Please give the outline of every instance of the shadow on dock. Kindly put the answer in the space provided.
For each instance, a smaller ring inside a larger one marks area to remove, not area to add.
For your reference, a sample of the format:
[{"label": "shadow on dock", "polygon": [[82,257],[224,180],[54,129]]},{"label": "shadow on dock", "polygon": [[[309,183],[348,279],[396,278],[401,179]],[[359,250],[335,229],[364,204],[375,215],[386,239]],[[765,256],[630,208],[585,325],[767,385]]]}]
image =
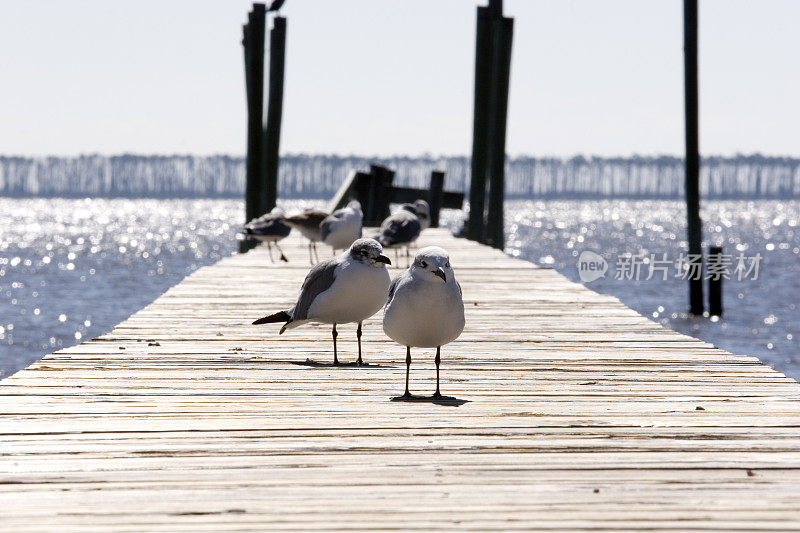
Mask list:
[{"label": "shadow on dock", "polygon": [[319,362],[311,359],[307,359],[304,361],[290,361],[291,364],[315,368],[344,368],[359,369],[382,368],[395,368],[394,366],[388,365],[365,363],[359,364],[356,362],[341,363],[335,364],[331,362]]},{"label": "shadow on dock", "polygon": [[432,396],[421,396],[411,395],[405,396],[392,397],[390,401],[397,402],[422,403],[430,403],[438,405],[458,407],[470,401],[450,396],[440,396],[436,397]]}]

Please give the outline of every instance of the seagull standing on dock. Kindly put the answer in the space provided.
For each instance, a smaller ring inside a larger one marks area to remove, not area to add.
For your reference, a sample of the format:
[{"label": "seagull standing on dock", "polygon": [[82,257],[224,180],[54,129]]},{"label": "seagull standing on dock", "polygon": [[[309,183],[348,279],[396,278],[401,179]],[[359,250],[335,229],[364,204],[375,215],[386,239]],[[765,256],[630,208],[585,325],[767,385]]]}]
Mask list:
[{"label": "seagull standing on dock", "polygon": [[[421,230],[421,225],[420,220],[417,216],[414,206],[410,204],[403,204],[399,210],[385,219],[382,223],[380,228],[380,232],[375,238],[386,248],[395,248],[396,263],[399,263],[397,255],[397,248],[404,246],[406,249],[407,266],[408,266],[409,256],[409,246],[419,237]],[[399,264],[395,265],[399,268]]]},{"label": "seagull standing on dock", "polygon": [[[322,240],[320,232],[320,223],[328,216],[327,212],[316,210],[308,210],[300,214],[285,218],[284,223],[298,230],[309,242],[309,258],[312,265],[319,261],[319,259],[316,248],[316,243]],[[316,262],[313,256],[316,255]]]},{"label": "seagull standing on dock", "polygon": [[421,199],[417,199],[413,204],[417,215],[420,221],[422,231],[430,227],[430,207],[427,201]]},{"label": "seagull standing on dock", "polygon": [[284,322],[279,334],[309,322],[319,322],[333,324],[332,332],[335,366],[339,365],[337,350],[337,324],[357,322],[358,358],[356,364],[363,365],[361,344],[362,322],[376,313],[384,303],[389,291],[390,279],[386,266],[390,261],[382,252],[381,244],[371,239],[359,239],[345,252],[339,256],[316,264],[306,276],[296,303],[292,308],[255,320],[253,324]]},{"label": "seagull standing on dock", "polygon": [[384,332],[393,340],[406,347],[406,383],[404,395],[395,399],[400,400],[414,399],[409,390],[409,378],[411,359],[411,347],[436,347],[436,390],[433,396],[434,400],[442,398],[439,385],[439,370],[441,358],[441,346],[457,339],[462,332],[465,324],[464,309],[460,285],[456,280],[449,261],[449,255],[444,249],[437,247],[425,247],[418,252],[411,267],[400,275],[392,282],[384,312],[383,323]]},{"label": "seagull standing on dock", "polygon": [[284,211],[279,207],[274,207],[270,213],[261,216],[252,220],[245,225],[243,233],[248,237],[257,240],[266,244],[269,251],[270,260],[274,262],[272,251],[272,244],[274,244],[280,254],[280,261],[289,262],[278,245],[278,241],[283,239],[289,235],[291,228],[284,223]]},{"label": "seagull standing on dock", "polygon": [[332,247],[334,255],[338,249],[348,249],[355,241],[361,237],[363,216],[360,203],[356,200],[351,200],[346,207],[335,211],[321,222],[319,226],[322,240],[324,243]]}]

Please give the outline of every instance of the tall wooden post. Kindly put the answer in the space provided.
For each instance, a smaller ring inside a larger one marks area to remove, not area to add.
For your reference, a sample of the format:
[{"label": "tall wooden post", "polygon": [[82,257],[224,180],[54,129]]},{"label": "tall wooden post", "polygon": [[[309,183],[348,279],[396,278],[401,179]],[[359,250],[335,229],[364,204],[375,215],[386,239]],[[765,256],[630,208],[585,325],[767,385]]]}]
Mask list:
[{"label": "tall wooden post", "polygon": [[[263,136],[262,125],[263,116],[264,54],[266,9],[264,4],[254,2],[252,11],[248,14],[248,23],[244,26],[243,37],[248,120],[247,133],[246,189],[245,194],[246,222],[263,214],[266,208],[265,197]],[[255,241],[244,240],[239,242],[239,252],[245,252],[255,246]]]},{"label": "tall wooden post", "polygon": [[[502,16],[502,0],[489,0],[488,7],[478,7],[477,13],[474,111],[470,198],[470,214],[465,234],[471,239],[487,243],[499,248],[504,247],[503,220],[505,150],[511,47],[513,36],[513,19]],[[487,184],[489,191],[488,210],[486,199]]]},{"label": "tall wooden post", "polygon": [[489,198],[486,229],[483,242],[500,249],[504,249],[504,184],[506,132],[511,53],[513,34],[513,19],[503,17],[500,11],[499,18],[493,19],[493,58],[490,127],[491,137],[489,141]]},{"label": "tall wooden post", "polygon": [[265,212],[271,210],[276,205],[280,158],[279,154],[282,114],[284,79],[286,29],[287,25],[284,17],[276,16],[273,20],[273,26],[270,33],[268,104],[266,125],[264,130],[265,156],[265,181],[264,196]]},{"label": "tall wooden post", "polygon": [[439,221],[441,208],[443,200],[443,190],[445,175],[443,171],[435,171],[431,171],[429,190],[429,196],[428,200],[430,209],[430,227],[439,227]]},{"label": "tall wooden post", "polygon": [[473,240],[482,241],[484,236],[484,227],[486,186],[487,152],[489,132],[489,108],[488,103],[491,90],[491,66],[492,62],[491,45],[491,15],[488,7],[477,7],[474,96],[473,119],[473,137],[471,167],[470,204],[470,212],[467,224],[467,237]]},{"label": "tall wooden post", "polygon": [[703,260],[701,243],[702,239],[702,223],[700,217],[699,170],[700,168],[698,110],[698,14],[697,0],[684,0],[684,49],[685,71],[685,129],[686,151],[685,158],[686,164],[685,181],[687,212],[687,235],[689,257],[700,263],[698,279],[689,279],[690,314],[702,315],[704,311],[702,271]]},{"label": "tall wooden post", "polygon": [[720,246],[711,246],[709,250],[708,262],[710,275],[712,268],[714,272],[709,279],[709,287],[708,285],[709,294],[708,298],[710,316],[723,316],[722,291],[722,286],[724,277],[721,273],[724,268],[723,248]]},{"label": "tall wooden post", "polygon": [[382,165],[370,165],[370,172],[371,178],[369,203],[364,212],[364,225],[380,225],[383,220],[388,217],[390,213],[391,191],[395,174],[393,170],[383,166]]}]

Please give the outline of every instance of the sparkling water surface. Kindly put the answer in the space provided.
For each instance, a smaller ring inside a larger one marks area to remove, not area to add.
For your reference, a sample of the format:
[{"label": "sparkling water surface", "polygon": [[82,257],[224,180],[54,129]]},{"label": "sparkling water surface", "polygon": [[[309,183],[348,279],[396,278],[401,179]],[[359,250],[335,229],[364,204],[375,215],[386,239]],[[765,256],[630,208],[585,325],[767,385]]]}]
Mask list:
[{"label": "sparkling water surface", "polygon": [[800,202],[767,200],[749,201],[704,201],[702,212],[704,245],[722,245],[724,254],[751,256],[762,255],[757,279],[723,280],[723,319],[688,316],[688,282],[676,276],[678,270],[669,267],[667,279],[657,270],[649,281],[647,266],[643,266],[640,279],[616,279],[618,258],[625,254],[648,256],[675,261],[687,250],[684,202],[677,201],[600,201],[509,201],[506,210],[506,250],[512,255],[554,268],[574,281],[580,281],[577,265],[579,254],[587,249],[600,255],[608,262],[607,276],[584,284],[593,290],[615,296],[639,313],[672,329],[704,340],[733,353],[757,356],[766,363],[794,378],[800,378],[800,227]]},{"label": "sparkling water surface", "polygon": [[[48,353],[106,332],[197,268],[234,253],[244,205],[236,200],[22,199],[0,198],[0,377],[8,376]],[[594,290],[616,296],[629,306],[653,320],[736,353],[753,355],[793,377],[800,377],[800,317],[797,306],[800,293],[800,238],[797,226],[800,219],[800,201],[719,201],[703,203],[704,236],[709,244],[723,244],[726,253],[764,256],[757,280],[726,281],[724,287],[725,316],[720,320],[687,316],[687,282],[671,275],[664,281],[659,274],[648,281],[646,267],[639,280],[615,279],[616,259],[622,254],[665,254],[673,261],[685,250],[684,205],[679,201],[509,201],[506,205],[507,253],[555,269],[578,282],[577,258],[585,249],[600,254],[610,265],[605,277],[585,284]],[[445,210],[441,222],[454,229],[461,225],[462,212]],[[282,204],[290,213],[319,203],[292,199]]]}]

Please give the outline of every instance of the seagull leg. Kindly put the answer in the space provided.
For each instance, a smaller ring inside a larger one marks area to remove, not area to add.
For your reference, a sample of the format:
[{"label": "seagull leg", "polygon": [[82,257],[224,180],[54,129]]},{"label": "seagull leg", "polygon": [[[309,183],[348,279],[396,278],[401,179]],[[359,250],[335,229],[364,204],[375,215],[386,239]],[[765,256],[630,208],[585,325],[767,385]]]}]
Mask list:
[{"label": "seagull leg", "polygon": [[409,389],[409,378],[411,359],[411,355],[410,346],[407,346],[406,365],[407,366],[406,371],[406,379],[405,392],[402,398],[410,398],[411,396]]},{"label": "seagull leg", "polygon": [[409,246],[406,246],[406,268],[410,267],[410,253]]},{"label": "seagull leg", "polygon": [[395,268],[399,268],[398,250],[399,249],[395,248]]},{"label": "seagull leg", "polygon": [[310,264],[313,265],[314,263],[312,252],[312,241],[309,240],[308,244],[309,258]]},{"label": "seagull leg", "polygon": [[268,241],[266,242],[269,254],[270,259],[273,264],[274,262],[274,260],[272,252],[271,243]]},{"label": "seagull leg", "polygon": [[319,262],[318,250],[317,249],[316,242],[312,242],[313,246],[314,256],[315,254],[315,260],[311,263],[313,264],[317,264],[315,263]]},{"label": "seagull leg", "polygon": [[277,242],[274,242],[275,246],[280,254],[280,260],[284,262],[288,262],[288,260],[280,248]]},{"label": "seagull leg", "polygon": [[337,353],[337,341],[338,333],[336,329],[336,325],[334,322],[332,332],[333,343],[334,353],[334,362],[333,364],[338,366],[339,365]]},{"label": "seagull leg", "polygon": [[440,355],[441,346],[438,346],[435,358],[436,370],[436,390],[432,397],[436,399],[441,398],[439,383],[439,371],[441,358]]},{"label": "seagull leg", "polygon": [[357,365],[362,366],[364,365],[362,358],[362,348],[361,344],[362,330],[362,322],[359,322],[358,325],[356,335],[357,333],[358,345],[358,354]]}]

